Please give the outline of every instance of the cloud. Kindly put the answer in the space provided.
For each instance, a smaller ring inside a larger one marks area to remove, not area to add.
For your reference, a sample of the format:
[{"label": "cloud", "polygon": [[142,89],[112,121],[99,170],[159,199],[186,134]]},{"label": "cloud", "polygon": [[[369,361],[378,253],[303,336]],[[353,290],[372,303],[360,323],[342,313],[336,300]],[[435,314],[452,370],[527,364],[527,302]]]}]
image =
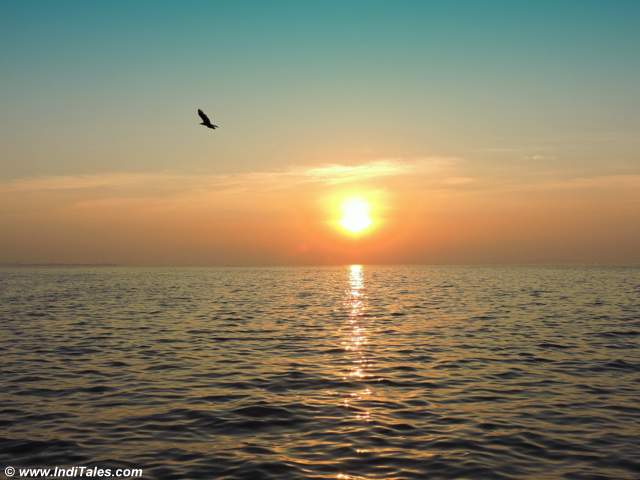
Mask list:
[{"label": "cloud", "polygon": [[408,174],[415,169],[415,164],[400,161],[386,160],[382,160],[359,165],[346,165],[334,164],[309,168],[302,172],[304,176],[321,181],[327,184],[337,184],[368,180],[376,178]]},{"label": "cloud", "polygon": [[546,187],[563,188],[607,188],[611,187],[620,188],[636,188],[640,189],[640,174],[625,174],[621,175],[605,175],[586,177],[577,177],[568,179],[564,181],[554,182],[547,184]]},{"label": "cloud", "polygon": [[100,173],[102,174],[82,175],[54,176],[17,179],[0,184],[0,192],[14,192],[59,191],[106,189],[120,187],[124,189],[157,182],[171,182],[182,183],[192,177],[181,175],[173,175],[166,173]]},{"label": "cloud", "polygon": [[530,154],[525,156],[525,159],[531,161],[553,161],[558,159],[559,158],[555,155],[547,154],[535,153],[537,154]]},{"label": "cloud", "polygon": [[270,189],[284,189],[304,184],[333,185],[365,182],[388,177],[397,177],[409,175],[434,173],[454,164],[455,159],[436,157],[410,159],[384,159],[356,165],[329,164],[307,167],[297,167],[281,170],[232,174],[182,174],[171,172],[137,173],[131,172],[39,177],[18,179],[0,183],[0,193],[96,191],[128,191],[141,193],[156,191],[165,192],[191,190],[253,190],[263,188]]},{"label": "cloud", "polygon": [[640,174],[631,174],[578,176],[563,178],[553,178],[545,177],[533,180],[527,179],[523,179],[518,182],[512,182],[497,188],[504,191],[532,191],[557,192],[562,191],[571,192],[593,190],[606,190],[615,193],[619,193],[623,191],[640,191]]}]

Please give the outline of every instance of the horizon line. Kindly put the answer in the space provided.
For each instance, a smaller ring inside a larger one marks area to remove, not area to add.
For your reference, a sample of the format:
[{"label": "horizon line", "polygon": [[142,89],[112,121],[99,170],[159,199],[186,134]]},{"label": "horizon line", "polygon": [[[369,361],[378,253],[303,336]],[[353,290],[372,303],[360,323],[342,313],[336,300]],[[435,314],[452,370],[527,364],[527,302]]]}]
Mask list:
[{"label": "horizon line", "polygon": [[507,262],[434,263],[409,262],[405,263],[364,263],[360,262],[346,263],[296,263],[286,264],[282,263],[244,264],[133,264],[102,262],[91,263],[73,262],[0,262],[0,268],[14,267],[18,268],[45,267],[80,268],[84,267],[109,268],[288,268],[329,267],[347,267],[355,265],[365,266],[404,267],[410,266],[421,267],[581,267],[640,268],[640,263],[556,262],[537,262],[533,263]]}]

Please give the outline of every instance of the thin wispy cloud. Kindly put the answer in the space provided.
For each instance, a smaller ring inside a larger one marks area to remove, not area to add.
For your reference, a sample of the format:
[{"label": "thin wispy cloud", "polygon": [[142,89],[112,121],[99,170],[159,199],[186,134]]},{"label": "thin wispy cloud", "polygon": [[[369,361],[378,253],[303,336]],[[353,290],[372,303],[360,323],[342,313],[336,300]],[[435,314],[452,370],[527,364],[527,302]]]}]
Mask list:
[{"label": "thin wispy cloud", "polygon": [[334,185],[365,182],[385,178],[428,173],[438,171],[453,164],[455,159],[435,157],[412,159],[385,159],[355,165],[327,164],[308,167],[296,167],[280,170],[231,174],[190,174],[167,172],[140,173],[136,172],[106,173],[99,173],[88,175],[66,175],[17,179],[0,183],[0,193],[4,193],[88,190],[104,191],[141,189],[146,190],[223,189],[253,189],[263,187],[289,188],[302,184]]},{"label": "thin wispy cloud", "polygon": [[358,165],[344,165],[334,164],[310,168],[302,172],[305,176],[322,181],[328,184],[339,184],[391,176],[405,175],[415,170],[415,164],[403,161],[384,160]]},{"label": "thin wispy cloud", "polygon": [[621,175],[600,175],[576,177],[558,181],[550,181],[539,185],[540,188],[551,189],[593,189],[608,188],[627,189],[631,188],[640,190],[640,174],[625,174]]},{"label": "thin wispy cloud", "polygon": [[559,190],[615,188],[625,189],[640,188],[640,175],[634,173],[615,175],[600,175],[559,178],[551,178],[547,175],[537,176],[532,174],[507,181],[499,178],[473,176],[466,172],[464,162],[460,159],[448,157],[421,157],[408,159],[398,158],[387,158],[354,165],[334,164],[325,164],[268,171],[248,172],[233,174],[201,174],[166,172],[129,172],[39,177],[10,180],[0,183],[0,195],[59,194],[69,196],[105,198],[130,198],[191,196],[216,192],[266,192],[283,191],[305,188],[313,189],[354,187],[371,185],[384,186],[401,182],[405,189],[460,190],[492,190],[499,192],[548,189],[555,191]]}]

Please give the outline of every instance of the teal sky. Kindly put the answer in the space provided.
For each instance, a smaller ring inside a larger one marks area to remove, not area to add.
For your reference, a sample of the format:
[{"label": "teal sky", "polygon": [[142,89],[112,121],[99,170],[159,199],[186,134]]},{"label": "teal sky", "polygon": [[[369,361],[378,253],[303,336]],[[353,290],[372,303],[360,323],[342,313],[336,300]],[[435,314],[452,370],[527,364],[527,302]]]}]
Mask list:
[{"label": "teal sky", "polygon": [[[640,125],[640,2],[634,1],[362,1],[203,1],[169,2],[1,1],[0,40],[2,178],[131,171],[245,172],[319,163],[356,163],[374,158],[444,155],[466,158],[472,171],[498,171],[504,168],[554,169],[559,176],[580,173],[619,174],[638,172],[638,133]],[[196,106],[210,112],[223,127],[213,137],[194,127]]]}]

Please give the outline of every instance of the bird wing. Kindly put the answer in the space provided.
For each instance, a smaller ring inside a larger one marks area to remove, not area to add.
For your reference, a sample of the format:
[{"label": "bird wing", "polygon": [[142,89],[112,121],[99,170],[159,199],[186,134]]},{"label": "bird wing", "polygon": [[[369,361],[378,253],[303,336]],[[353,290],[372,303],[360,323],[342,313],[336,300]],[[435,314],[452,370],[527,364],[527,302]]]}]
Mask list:
[{"label": "bird wing", "polygon": [[198,109],[197,113],[203,121],[203,122],[211,124],[210,120],[206,114],[200,109]]}]

